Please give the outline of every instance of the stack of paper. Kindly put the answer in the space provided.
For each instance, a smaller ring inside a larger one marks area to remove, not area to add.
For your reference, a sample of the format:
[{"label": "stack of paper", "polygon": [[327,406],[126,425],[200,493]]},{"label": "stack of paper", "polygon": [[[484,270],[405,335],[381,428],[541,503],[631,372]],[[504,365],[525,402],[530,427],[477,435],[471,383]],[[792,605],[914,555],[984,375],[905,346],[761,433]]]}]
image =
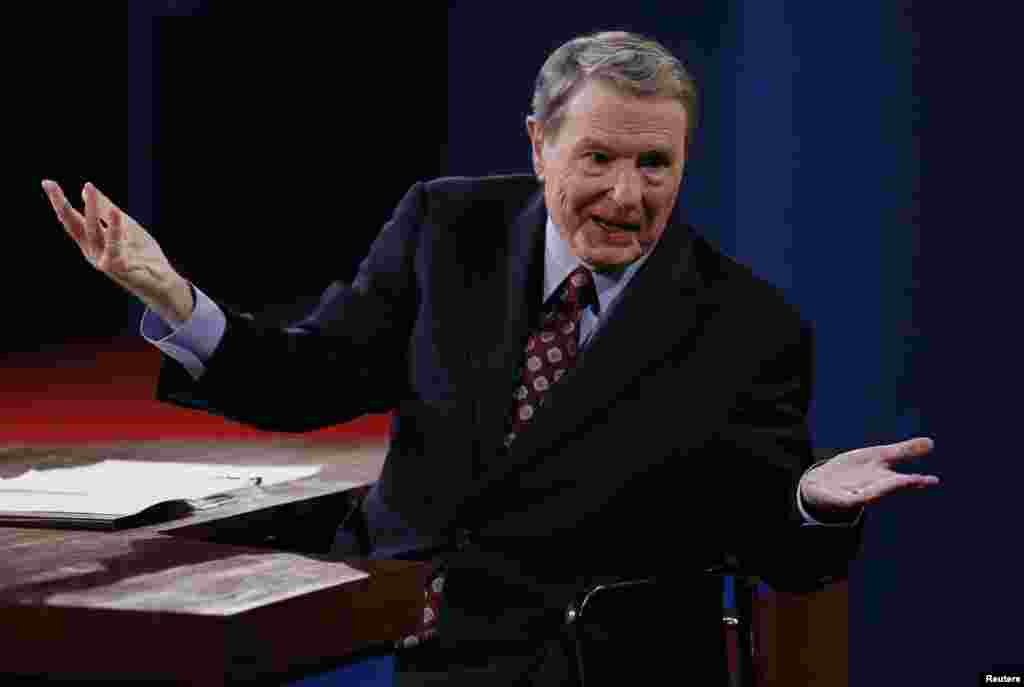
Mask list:
[{"label": "stack of paper", "polygon": [[31,470],[15,477],[0,480],[0,524],[114,529],[139,520],[166,519],[221,503],[232,498],[231,492],[240,488],[267,486],[315,475],[322,465],[266,466],[112,460],[105,460],[94,464]]}]

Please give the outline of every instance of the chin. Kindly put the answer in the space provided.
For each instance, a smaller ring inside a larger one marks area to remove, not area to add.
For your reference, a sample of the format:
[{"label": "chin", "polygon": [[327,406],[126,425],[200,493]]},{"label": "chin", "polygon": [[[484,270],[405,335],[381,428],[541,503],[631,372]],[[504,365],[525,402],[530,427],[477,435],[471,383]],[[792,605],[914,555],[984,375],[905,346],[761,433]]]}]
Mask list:
[{"label": "chin", "polygon": [[602,250],[592,251],[585,261],[596,270],[607,269],[624,268],[631,264],[643,256],[643,252],[634,250],[612,250],[604,249]]}]

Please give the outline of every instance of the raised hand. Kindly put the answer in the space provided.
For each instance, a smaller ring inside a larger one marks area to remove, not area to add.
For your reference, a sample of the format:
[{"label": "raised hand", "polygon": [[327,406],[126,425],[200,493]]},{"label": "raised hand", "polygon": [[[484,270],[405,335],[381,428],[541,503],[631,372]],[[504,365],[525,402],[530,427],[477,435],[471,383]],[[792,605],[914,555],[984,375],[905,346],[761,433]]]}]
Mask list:
[{"label": "raised hand", "polygon": [[90,182],[83,187],[84,214],[73,207],[58,184],[44,179],[42,185],[59,220],[70,237],[75,241],[88,263],[141,300],[165,320],[173,324],[184,322],[191,314],[194,305],[190,286],[172,267],[157,242],[145,229],[113,203]]},{"label": "raised hand", "polygon": [[926,488],[939,484],[939,478],[931,475],[898,472],[892,469],[898,465],[926,455],[931,452],[934,442],[929,438],[916,438],[898,443],[860,448],[838,455],[819,467],[805,474],[800,485],[803,504],[813,511],[832,513],[848,512],[877,501],[889,494],[904,490]]}]

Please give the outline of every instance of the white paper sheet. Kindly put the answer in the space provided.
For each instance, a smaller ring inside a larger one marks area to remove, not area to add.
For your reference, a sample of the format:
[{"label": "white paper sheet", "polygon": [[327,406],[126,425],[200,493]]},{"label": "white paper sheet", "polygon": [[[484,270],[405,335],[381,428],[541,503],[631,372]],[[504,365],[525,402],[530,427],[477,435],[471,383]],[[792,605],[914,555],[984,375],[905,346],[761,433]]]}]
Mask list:
[{"label": "white paper sheet", "polygon": [[308,477],[320,471],[322,465],[267,466],[113,460],[105,460],[94,464],[29,471],[16,477],[0,480],[0,512],[17,513],[87,513],[115,516],[131,515],[157,503],[181,499],[188,500],[197,499],[256,484],[266,486]]}]

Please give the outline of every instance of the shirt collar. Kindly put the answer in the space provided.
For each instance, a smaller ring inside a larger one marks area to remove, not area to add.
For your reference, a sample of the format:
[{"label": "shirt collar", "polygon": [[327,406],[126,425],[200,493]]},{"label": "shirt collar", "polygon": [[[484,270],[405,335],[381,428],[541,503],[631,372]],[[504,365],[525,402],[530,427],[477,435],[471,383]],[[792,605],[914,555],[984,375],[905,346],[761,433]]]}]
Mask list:
[{"label": "shirt collar", "polygon": [[[558,228],[549,215],[546,224],[544,286],[544,303],[546,304],[568,275],[583,263],[571,251],[562,237]],[[598,298],[597,314],[604,312],[619,294],[649,256],[650,251],[624,269],[607,272],[597,272],[590,270],[593,276]]]}]

